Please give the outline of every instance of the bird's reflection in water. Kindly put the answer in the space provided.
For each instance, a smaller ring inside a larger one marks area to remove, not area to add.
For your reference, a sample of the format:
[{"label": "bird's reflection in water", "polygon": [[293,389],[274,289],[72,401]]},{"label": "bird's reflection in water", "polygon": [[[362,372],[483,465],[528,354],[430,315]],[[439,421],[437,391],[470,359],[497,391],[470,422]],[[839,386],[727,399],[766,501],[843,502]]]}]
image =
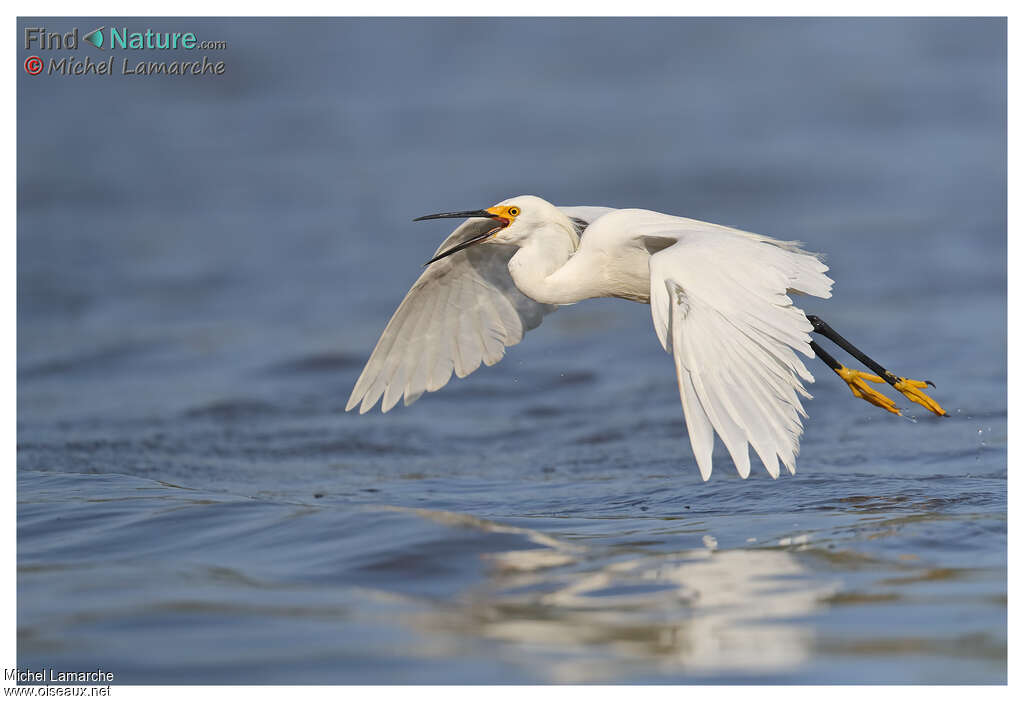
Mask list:
[{"label": "bird's reflection in water", "polygon": [[800,620],[819,609],[838,586],[812,574],[792,552],[775,548],[716,550],[713,539],[704,539],[711,547],[664,553],[624,554],[618,549],[594,549],[536,532],[449,513],[421,512],[423,517],[498,532],[522,534],[541,547],[488,554],[489,578],[483,585],[459,596],[451,606],[416,618],[418,627],[499,641],[528,649],[530,663],[535,667],[539,648],[549,668],[544,675],[553,682],[598,682],[636,674],[784,673],[800,667],[810,658],[814,629]]}]

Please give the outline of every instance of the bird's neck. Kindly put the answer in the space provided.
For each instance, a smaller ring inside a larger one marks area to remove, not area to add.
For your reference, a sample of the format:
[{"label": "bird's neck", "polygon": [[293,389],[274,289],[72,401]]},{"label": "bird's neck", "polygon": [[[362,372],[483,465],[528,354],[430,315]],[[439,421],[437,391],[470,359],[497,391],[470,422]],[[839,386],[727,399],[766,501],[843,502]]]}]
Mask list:
[{"label": "bird's neck", "polygon": [[579,239],[572,224],[567,220],[546,225],[532,236],[509,261],[508,268],[518,289],[535,301],[547,304],[570,304],[585,298],[580,292],[577,283],[569,276],[559,275],[579,246]]}]

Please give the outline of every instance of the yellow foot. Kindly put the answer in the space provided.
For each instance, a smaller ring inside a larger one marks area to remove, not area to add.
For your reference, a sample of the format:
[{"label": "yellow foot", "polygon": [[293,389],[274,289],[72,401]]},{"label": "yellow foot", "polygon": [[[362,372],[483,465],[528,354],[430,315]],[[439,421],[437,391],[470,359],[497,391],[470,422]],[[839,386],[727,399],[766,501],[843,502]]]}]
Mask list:
[{"label": "yellow foot", "polygon": [[843,367],[834,370],[848,385],[855,396],[895,414],[902,415],[891,399],[873,389],[864,382],[881,383],[885,382],[882,377]]},{"label": "yellow foot", "polygon": [[903,378],[899,378],[893,387],[910,400],[924,407],[930,411],[940,416],[947,416],[946,412],[937,402],[920,390],[931,383],[924,381],[920,381]]}]

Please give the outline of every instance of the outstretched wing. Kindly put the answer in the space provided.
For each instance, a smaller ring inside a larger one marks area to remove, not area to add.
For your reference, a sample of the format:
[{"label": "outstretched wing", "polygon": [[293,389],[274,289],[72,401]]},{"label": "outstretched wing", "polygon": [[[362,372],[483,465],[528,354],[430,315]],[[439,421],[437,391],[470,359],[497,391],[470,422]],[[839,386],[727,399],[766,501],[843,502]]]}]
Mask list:
[{"label": "outstretched wing", "polygon": [[[360,413],[368,412],[380,399],[382,412],[387,412],[404,396],[405,405],[411,404],[426,391],[436,391],[448,383],[453,372],[462,379],[483,364],[490,366],[503,359],[505,348],[520,343],[525,332],[538,326],[544,315],[554,311],[555,306],[538,303],[520,292],[512,280],[506,264],[516,252],[516,247],[489,243],[468,248],[429,265],[407,294],[390,320],[356,383],[346,406],[346,412],[358,406]],[[473,218],[460,225],[438,248],[435,255],[482,233],[493,226],[491,219]],[[563,209],[581,229],[594,219],[610,210],[606,208],[578,207]]]},{"label": "outstretched wing", "polygon": [[[539,304],[524,295],[516,288],[506,265],[516,249],[510,246],[487,244],[471,247],[430,264],[411,288],[388,323],[355,385],[346,407],[347,412],[358,405],[360,413],[368,412],[380,399],[382,412],[388,412],[403,395],[408,406],[426,391],[435,391],[447,384],[453,371],[461,378],[475,371],[481,364],[493,365],[503,358],[505,348],[519,343],[526,331],[539,325],[544,315],[554,310],[553,306]],[[474,217],[461,225],[442,243],[435,254],[480,234],[494,226],[490,220]]]},{"label": "outstretched wing", "polygon": [[800,381],[813,382],[813,378],[794,351],[812,357],[809,332],[813,329],[802,311],[791,302],[790,292],[829,298],[832,280],[825,275],[828,268],[818,257],[801,250],[799,245],[700,221],[637,210],[621,211],[597,221],[597,227],[612,218],[650,252],[651,302],[654,327],[663,346],[674,357],[681,400],[692,447],[704,481],[711,475],[714,431],[719,434],[743,479],[750,471],[748,444],[752,446],[773,478],[779,475],[779,459],[794,474],[804,413],[799,396],[810,397]]}]

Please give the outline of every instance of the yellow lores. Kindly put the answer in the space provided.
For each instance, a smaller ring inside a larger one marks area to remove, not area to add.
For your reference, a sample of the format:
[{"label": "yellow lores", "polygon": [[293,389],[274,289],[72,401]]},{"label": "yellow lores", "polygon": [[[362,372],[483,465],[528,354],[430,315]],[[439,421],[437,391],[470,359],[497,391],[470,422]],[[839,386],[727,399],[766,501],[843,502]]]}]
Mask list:
[{"label": "yellow lores", "polygon": [[520,213],[520,208],[513,206],[497,206],[485,209],[487,212],[502,220],[506,220],[502,228],[511,224]]}]

